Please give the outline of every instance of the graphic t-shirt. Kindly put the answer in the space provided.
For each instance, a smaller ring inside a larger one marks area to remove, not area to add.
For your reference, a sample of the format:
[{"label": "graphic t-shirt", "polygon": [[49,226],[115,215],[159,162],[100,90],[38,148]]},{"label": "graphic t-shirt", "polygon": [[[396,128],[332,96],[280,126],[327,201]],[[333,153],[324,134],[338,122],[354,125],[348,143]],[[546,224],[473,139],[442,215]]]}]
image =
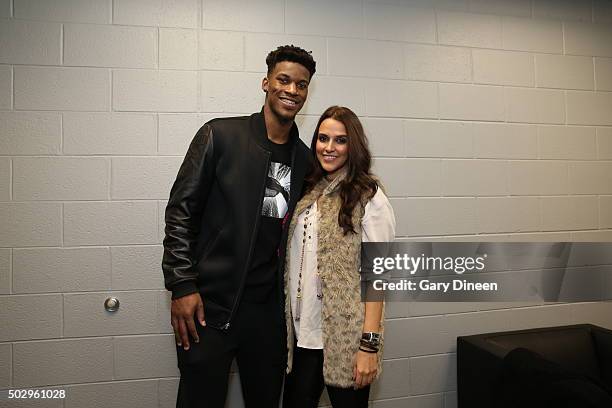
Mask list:
[{"label": "graphic t-shirt", "polygon": [[243,299],[249,302],[265,302],[276,287],[277,281],[278,256],[277,252],[280,242],[282,226],[282,221],[287,212],[290,192],[291,168],[291,158],[293,143],[279,144],[266,140],[266,147],[271,153],[270,161],[263,200],[259,230],[246,280]]}]

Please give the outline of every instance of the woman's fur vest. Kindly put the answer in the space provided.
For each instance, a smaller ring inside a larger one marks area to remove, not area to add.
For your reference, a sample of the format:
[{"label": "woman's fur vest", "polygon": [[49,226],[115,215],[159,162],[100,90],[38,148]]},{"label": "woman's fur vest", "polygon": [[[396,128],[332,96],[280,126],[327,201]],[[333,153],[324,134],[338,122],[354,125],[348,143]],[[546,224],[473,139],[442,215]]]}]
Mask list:
[{"label": "woman's fur vest", "polygon": [[[318,216],[318,241],[317,260],[318,270],[322,283],[322,312],[321,310],[324,361],[323,370],[325,384],[340,387],[348,388],[354,385],[353,374],[354,360],[359,347],[363,327],[365,305],[361,299],[360,257],[362,236],[361,223],[364,214],[365,202],[358,203],[353,212],[352,222],[356,233],[349,233],[345,235],[338,222],[338,216],[341,206],[341,202],[338,185],[347,175],[339,174],[331,183],[324,178],[298,202],[289,226],[289,235],[285,268],[285,306],[286,314],[288,355],[287,372],[291,372],[294,343],[293,321],[291,311],[291,303],[288,287],[291,246],[291,237],[295,230],[298,215],[317,200]],[[383,317],[381,317],[380,327],[381,337],[381,345],[378,355],[378,376],[382,370],[382,345]]]}]

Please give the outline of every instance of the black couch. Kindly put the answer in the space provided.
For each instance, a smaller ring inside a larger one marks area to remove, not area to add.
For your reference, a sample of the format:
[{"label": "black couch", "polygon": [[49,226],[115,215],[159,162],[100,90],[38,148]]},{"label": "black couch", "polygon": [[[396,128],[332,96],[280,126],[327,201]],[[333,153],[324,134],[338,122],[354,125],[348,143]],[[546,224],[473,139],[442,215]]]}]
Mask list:
[{"label": "black couch", "polygon": [[463,336],[457,338],[457,366],[458,408],[518,407],[522,408],[539,407],[590,407],[612,407],[612,330],[588,324]]}]

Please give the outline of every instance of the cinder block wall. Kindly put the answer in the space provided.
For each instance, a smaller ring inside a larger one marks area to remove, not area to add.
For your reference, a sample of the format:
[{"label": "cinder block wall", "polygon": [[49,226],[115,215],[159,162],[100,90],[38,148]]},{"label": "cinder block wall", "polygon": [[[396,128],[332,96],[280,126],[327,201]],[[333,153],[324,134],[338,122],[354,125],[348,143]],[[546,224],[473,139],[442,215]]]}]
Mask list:
[{"label": "cinder block wall", "polygon": [[[169,300],[162,283],[160,263],[165,201],[190,139],[202,123],[214,116],[252,113],[260,108],[264,97],[260,87],[266,53],[278,45],[292,42],[313,51],[318,64],[308,103],[299,119],[304,140],[309,140],[318,115],[330,104],[347,104],[363,118],[370,135],[376,170],[387,186],[397,215],[399,240],[612,240],[612,2],[603,0],[379,0],[222,0],[0,0],[0,389],[56,385],[69,390],[66,401],[45,401],[44,407],[173,407],[178,375],[169,320]],[[455,337],[462,334],[582,322],[612,326],[609,303],[536,306],[521,304],[395,304],[388,305],[385,374],[372,393],[374,407],[421,407],[450,408],[456,406]],[[111,294],[121,299],[120,312],[106,314],[102,301]],[[241,407],[238,383],[233,375],[228,406]]]}]

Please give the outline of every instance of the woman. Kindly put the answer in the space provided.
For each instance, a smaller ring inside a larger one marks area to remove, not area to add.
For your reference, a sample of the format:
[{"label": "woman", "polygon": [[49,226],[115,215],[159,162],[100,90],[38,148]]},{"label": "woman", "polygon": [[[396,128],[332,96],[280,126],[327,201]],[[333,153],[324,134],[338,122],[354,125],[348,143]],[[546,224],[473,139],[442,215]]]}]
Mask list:
[{"label": "woman", "polygon": [[333,407],[367,407],[370,383],[380,374],[382,358],[383,302],[362,302],[359,270],[361,242],[376,241],[393,241],[395,233],[395,221],[393,211],[377,180],[370,173],[371,157],[362,125],[356,115],[348,108],[333,106],[325,111],[319,120],[310,145],[314,158],[314,169],[306,180],[306,193],[297,205],[290,223],[285,274],[286,311],[288,338],[288,363],[283,402],[285,408],[316,407],[325,384]]}]

